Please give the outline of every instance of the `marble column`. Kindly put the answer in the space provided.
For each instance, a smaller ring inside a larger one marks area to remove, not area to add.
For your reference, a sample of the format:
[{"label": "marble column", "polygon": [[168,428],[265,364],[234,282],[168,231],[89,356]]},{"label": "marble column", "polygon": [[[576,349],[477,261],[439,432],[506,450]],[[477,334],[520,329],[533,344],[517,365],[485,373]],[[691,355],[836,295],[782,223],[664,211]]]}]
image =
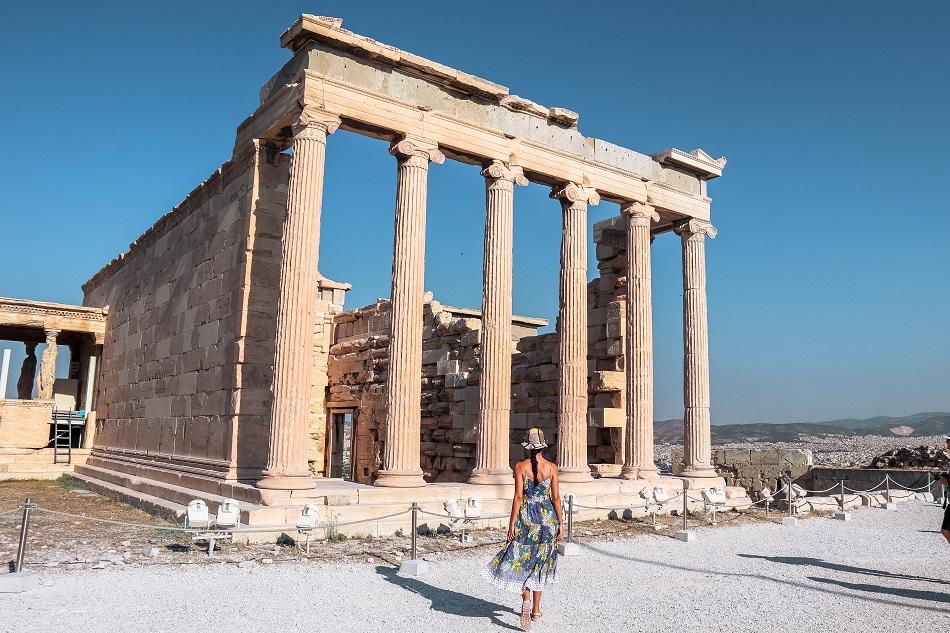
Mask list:
[{"label": "marble column", "polygon": [[587,456],[588,352],[587,319],[587,207],[599,203],[600,198],[594,189],[573,183],[552,189],[551,197],[560,200],[563,220],[560,262],[560,303],[558,317],[559,347],[559,390],[557,458],[561,480],[567,482],[581,482],[592,480]]},{"label": "marble column", "polygon": [[6,389],[9,371],[10,358],[11,354],[10,349],[2,349],[2,360],[0,360],[0,400],[6,399]]},{"label": "marble column", "polygon": [[25,344],[25,357],[21,365],[21,368],[17,383],[17,398],[21,400],[31,400],[36,372],[37,359],[35,354],[37,343],[31,342]]},{"label": "marble column", "polygon": [[705,260],[705,237],[715,238],[716,230],[709,222],[692,219],[677,223],[673,228],[682,239],[683,299],[684,364],[684,459],[681,475],[691,477],[716,477],[715,470],[711,464],[711,438],[707,306]]},{"label": "marble column", "polygon": [[282,229],[282,256],[278,291],[273,390],[268,458],[262,479],[256,484],[260,488],[274,490],[301,490],[314,488],[307,461],[308,425],[312,371],[312,352],[315,311],[315,294],[319,281],[318,260],[322,199],[327,136],[338,128],[340,122],[337,117],[306,108],[294,125],[293,153],[288,187],[287,210]]},{"label": "marble column", "polygon": [[626,220],[627,250],[627,269],[625,354],[626,400],[627,415],[623,466],[620,477],[624,479],[644,479],[656,477],[658,472],[654,462],[653,417],[653,358],[651,260],[651,223],[659,221],[659,216],[652,206],[637,201],[623,206],[621,210]]},{"label": "marble column", "polygon": [[442,163],[445,159],[435,143],[412,137],[405,137],[392,145],[390,151],[397,159],[398,169],[391,298],[391,330],[387,394],[387,415],[382,463],[375,485],[388,487],[419,487],[425,485],[421,468],[421,382],[425,239],[428,162]]},{"label": "marble column", "polygon": [[512,330],[512,286],[513,212],[514,185],[528,185],[520,167],[510,166],[500,161],[495,161],[480,173],[486,178],[486,215],[484,241],[482,315],[480,352],[481,374],[479,393],[479,433],[476,451],[476,464],[469,482],[475,484],[511,484],[512,476],[509,460],[509,429],[511,398]]},{"label": "marble column", "polygon": [[38,387],[38,400],[54,400],[54,386],[56,378],[57,342],[58,330],[49,329],[45,331],[46,339],[46,347],[41,356]]}]

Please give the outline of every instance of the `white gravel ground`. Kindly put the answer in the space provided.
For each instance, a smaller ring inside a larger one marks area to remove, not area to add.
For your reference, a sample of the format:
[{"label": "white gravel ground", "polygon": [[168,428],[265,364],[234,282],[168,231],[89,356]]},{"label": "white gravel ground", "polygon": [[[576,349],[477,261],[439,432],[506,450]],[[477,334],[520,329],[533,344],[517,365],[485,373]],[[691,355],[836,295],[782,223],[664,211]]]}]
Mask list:
[{"label": "white gravel ground", "polygon": [[[850,523],[818,518],[802,521],[796,529],[770,523],[700,530],[699,539],[686,545],[667,537],[647,535],[584,543],[581,557],[560,559],[559,584],[543,597],[544,620],[534,631],[705,631],[709,632],[830,631],[864,633],[869,630],[950,631],[950,547],[937,532],[943,510],[917,502],[900,505],[896,512],[867,509],[856,511]],[[457,633],[517,629],[516,595],[497,593],[478,576],[492,552],[482,549],[478,553],[435,558],[427,575],[420,579],[398,578],[390,567],[365,563],[297,563],[274,565],[163,566],[71,572],[43,569],[40,589],[21,595],[0,595],[0,632],[235,631],[413,632],[434,631]]]}]

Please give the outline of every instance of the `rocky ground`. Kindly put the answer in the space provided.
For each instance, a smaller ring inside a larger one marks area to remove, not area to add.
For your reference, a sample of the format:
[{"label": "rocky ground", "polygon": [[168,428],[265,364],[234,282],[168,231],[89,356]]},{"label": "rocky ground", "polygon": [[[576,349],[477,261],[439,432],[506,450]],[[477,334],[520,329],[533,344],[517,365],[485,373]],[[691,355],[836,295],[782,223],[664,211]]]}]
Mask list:
[{"label": "rocky ground", "polygon": [[[893,512],[877,509],[857,509],[849,523],[814,517],[792,528],[768,521],[698,530],[698,540],[687,544],[659,535],[634,531],[581,538],[581,556],[559,559],[558,583],[543,595],[543,621],[533,630],[578,632],[616,630],[667,632],[685,630],[730,632],[808,630],[854,633],[896,626],[907,630],[950,631],[950,579],[945,562],[947,545],[936,531],[943,511],[932,504],[909,502]],[[66,573],[60,568],[40,568],[40,587],[26,594],[0,594],[0,632],[112,632],[132,627],[140,632],[186,630],[294,631],[317,630],[341,633],[443,631],[459,633],[517,629],[517,595],[500,593],[481,580],[480,573],[494,547],[430,555],[430,572],[419,578],[400,577],[391,563],[366,554],[336,561],[275,560],[271,565],[259,560],[234,566],[223,556],[203,565],[115,565]]]},{"label": "rocky ground", "polygon": [[[851,437],[837,436],[813,437],[803,437],[800,441],[769,443],[756,442],[720,444],[715,445],[713,449],[728,448],[751,449],[777,448],[784,449],[807,449],[812,451],[815,465],[828,466],[870,466],[874,459],[885,452],[904,447],[912,447],[927,446],[942,447],[946,444],[943,436],[923,437],[888,437],[873,435]],[[669,470],[671,449],[683,445],[665,443],[656,445],[656,461],[665,470]]]}]

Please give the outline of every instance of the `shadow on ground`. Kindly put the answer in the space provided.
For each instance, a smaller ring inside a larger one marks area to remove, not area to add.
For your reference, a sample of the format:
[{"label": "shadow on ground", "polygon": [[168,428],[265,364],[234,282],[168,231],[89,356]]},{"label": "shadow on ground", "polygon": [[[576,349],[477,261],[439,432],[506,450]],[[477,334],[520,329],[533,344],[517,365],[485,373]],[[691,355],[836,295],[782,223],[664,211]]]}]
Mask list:
[{"label": "shadow on ground", "polygon": [[500,616],[506,613],[517,614],[513,608],[461,593],[436,587],[417,579],[399,576],[395,568],[386,566],[377,566],[375,571],[387,581],[411,592],[417,594],[430,601],[432,609],[449,615],[476,618],[484,618],[489,620],[497,626],[510,630],[520,631],[521,629],[503,622]]},{"label": "shadow on ground", "polygon": [[[817,558],[768,556],[749,554],[736,554],[740,557],[745,558],[766,560],[772,562],[797,566],[812,566],[835,571],[880,577],[933,583],[944,585],[950,585],[950,581],[934,578],[897,573],[830,562]],[[950,601],[950,598],[941,601]]]}]

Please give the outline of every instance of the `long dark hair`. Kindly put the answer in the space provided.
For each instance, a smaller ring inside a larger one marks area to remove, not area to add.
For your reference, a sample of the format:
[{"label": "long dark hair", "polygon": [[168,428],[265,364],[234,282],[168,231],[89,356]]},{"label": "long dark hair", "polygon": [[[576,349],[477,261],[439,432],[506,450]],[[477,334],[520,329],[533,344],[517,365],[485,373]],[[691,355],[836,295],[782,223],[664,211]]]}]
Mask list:
[{"label": "long dark hair", "polygon": [[534,483],[536,485],[539,483],[538,478],[538,468],[537,455],[542,453],[543,449],[530,449],[529,451]]}]

